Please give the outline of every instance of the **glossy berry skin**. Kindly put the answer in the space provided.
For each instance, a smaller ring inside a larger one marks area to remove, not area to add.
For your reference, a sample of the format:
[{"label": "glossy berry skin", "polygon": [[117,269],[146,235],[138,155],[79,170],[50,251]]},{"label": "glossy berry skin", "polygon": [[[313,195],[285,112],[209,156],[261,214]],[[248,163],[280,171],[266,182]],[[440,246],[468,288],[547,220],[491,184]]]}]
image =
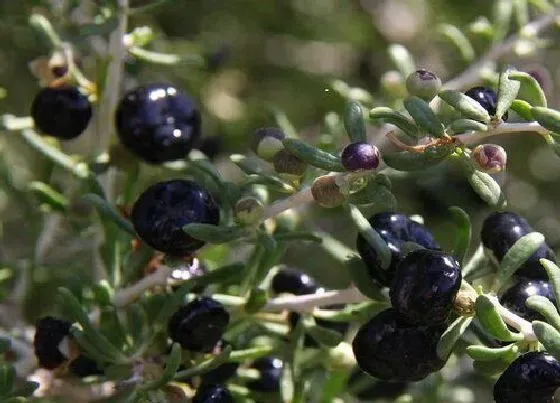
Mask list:
[{"label": "glossy berry skin", "polygon": [[161,182],[153,185],[143,192],[135,203],[132,210],[131,219],[135,229],[140,239],[153,248],[173,256],[182,257],[186,256],[203,246],[204,242],[195,239],[181,229],[186,225],[192,223],[203,223],[215,225],[219,223],[219,210],[218,206],[210,194],[203,188],[194,182],[185,180],[172,180]]},{"label": "glossy berry skin", "polygon": [[498,379],[494,387],[493,396],[496,403],[546,403],[553,402],[555,390],[560,387],[560,363],[552,356],[543,352],[528,352],[515,360]]},{"label": "glossy berry skin", "polygon": [[372,226],[386,243],[391,251],[391,262],[389,267],[384,271],[379,264],[377,254],[374,249],[360,233],[357,238],[357,249],[372,278],[379,282],[381,285],[388,286],[392,283],[398,263],[402,260],[401,249],[402,244],[406,242],[414,242],[428,249],[439,249],[439,247],[426,227],[410,219],[404,214],[388,212],[383,212],[373,216],[368,220]]},{"label": "glossy berry skin", "polygon": [[374,170],[379,164],[379,152],[377,147],[364,142],[356,142],[347,145],[343,150],[341,154],[341,163],[348,171],[367,170]]},{"label": "glossy berry skin", "polygon": [[318,287],[314,279],[302,272],[292,268],[282,268],[276,273],[272,279],[271,286],[272,292],[276,295],[285,293],[299,296],[302,295],[312,294],[317,291]]},{"label": "glossy berry skin", "polygon": [[68,358],[60,351],[59,346],[63,339],[69,336],[71,323],[50,316],[46,316],[38,320],[36,324],[36,330],[33,343],[34,347],[34,351],[39,363],[39,367],[51,370],[60,366]]},{"label": "glossy berry skin", "polygon": [[519,278],[517,283],[508,289],[500,298],[500,303],[511,311],[530,322],[537,320],[546,321],[542,315],[526,306],[526,300],[531,296],[538,295],[549,299],[554,304],[556,304],[555,296],[551,284],[545,280],[534,280]]},{"label": "glossy berry skin", "polygon": [[200,388],[192,399],[192,403],[234,403],[234,399],[231,393],[227,389],[222,386],[218,385],[207,385]]},{"label": "glossy berry skin", "polygon": [[[497,95],[495,91],[490,88],[486,87],[482,87],[474,87],[466,91],[465,94],[479,103],[483,108],[487,110],[491,117],[496,114],[497,100]],[[505,122],[507,119],[507,111],[502,118]]]},{"label": "glossy berry skin", "polygon": [[168,332],[171,339],[175,342],[179,343],[184,349],[196,352],[210,352],[222,337],[229,323],[229,315],[222,304],[208,297],[202,297],[192,301],[180,308],[171,318],[168,324]]},{"label": "glossy berry skin", "polygon": [[201,132],[201,118],[199,110],[192,99],[179,89],[169,84],[158,83],[139,87],[127,92],[119,103],[115,117],[117,133],[122,144],[148,163],[155,164],[181,159],[187,156]]},{"label": "glossy berry skin", "polygon": [[98,366],[96,362],[82,354],[70,362],[68,368],[69,372],[81,378],[90,376],[99,375],[103,374],[103,372]]},{"label": "glossy berry skin", "polygon": [[439,339],[446,329],[446,325],[426,326],[413,326],[405,324],[400,320],[397,313],[392,309],[387,309],[376,316],[362,326],[357,333],[352,344],[354,355],[361,370],[374,377],[386,381],[417,381],[423,379],[431,373],[440,370],[446,363],[436,355],[436,347]]},{"label": "glossy berry skin", "polygon": [[[533,230],[526,220],[518,214],[511,212],[497,212],[490,215],[485,219],[481,233],[481,239],[484,247],[490,250],[496,259],[500,262],[514,243],[523,236],[533,231]],[[555,257],[553,252],[544,242],[535,253],[524,263],[520,267],[516,272],[517,275],[534,279],[548,279],[545,269],[540,264],[539,259],[544,258],[554,261]]]},{"label": "glossy berry skin", "polygon": [[31,114],[35,125],[41,133],[64,140],[74,139],[84,132],[90,121],[92,114],[92,107],[87,97],[76,88],[72,87],[51,88],[47,87],[40,90],[35,97],[31,107]]},{"label": "glossy berry skin", "polygon": [[[209,272],[207,267],[202,261],[195,257],[188,262],[185,262],[185,264],[174,268],[171,273],[170,278],[179,282],[179,284],[185,281],[206,275]],[[194,285],[189,291],[195,294],[199,294],[203,292],[205,288],[203,285]],[[175,284],[174,288],[178,288],[180,286]]]},{"label": "glossy berry skin", "polygon": [[250,390],[261,392],[275,392],[279,391],[280,385],[280,381],[283,365],[282,361],[273,357],[265,357],[254,361],[250,367],[259,371],[260,375],[259,379],[249,381],[246,385]]},{"label": "glossy berry skin", "polygon": [[420,324],[429,325],[445,323],[451,312],[456,295],[460,287],[462,279],[461,269],[457,261],[451,256],[437,250],[420,249],[409,253],[397,268],[396,274],[390,290],[390,294],[392,306],[399,315],[410,324]]}]

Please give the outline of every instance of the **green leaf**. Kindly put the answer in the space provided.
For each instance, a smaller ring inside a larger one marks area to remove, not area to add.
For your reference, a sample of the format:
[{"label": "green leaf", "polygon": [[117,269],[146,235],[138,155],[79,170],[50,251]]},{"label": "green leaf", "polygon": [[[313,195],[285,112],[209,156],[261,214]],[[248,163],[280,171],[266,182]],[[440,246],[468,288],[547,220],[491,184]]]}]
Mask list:
[{"label": "green leaf", "polygon": [[360,205],[373,205],[380,211],[397,211],[397,202],[395,197],[391,191],[391,184],[387,177],[383,174],[377,174],[374,178],[370,178],[366,186],[362,190],[350,194],[348,201],[353,204]]},{"label": "green leaf", "polygon": [[406,47],[402,45],[398,44],[391,44],[388,49],[389,56],[394,64],[401,73],[405,78],[410,74],[416,70],[415,63],[412,56]]},{"label": "green leaf", "polygon": [[296,231],[292,232],[288,232],[276,233],[272,236],[277,242],[296,241],[307,241],[320,243],[322,242],[322,238],[314,233],[309,231]]},{"label": "green leaf", "polygon": [[554,304],[547,298],[543,296],[539,295],[534,295],[527,298],[526,303],[527,307],[535,311],[540,313],[547,321],[550,324],[560,331],[560,315]]},{"label": "green leaf", "polygon": [[493,361],[473,361],[473,367],[475,371],[480,373],[488,377],[492,378],[496,377],[504,372],[510,364],[510,363],[503,360],[498,359]]},{"label": "green leaf", "polygon": [[439,164],[450,154],[439,158],[435,158],[428,154],[424,153],[417,153],[404,151],[402,152],[392,153],[383,155],[383,161],[390,167],[399,171],[417,171],[429,168]]},{"label": "green leaf", "polygon": [[545,240],[544,236],[540,233],[536,232],[531,232],[518,239],[508,251],[500,263],[495,284],[494,290],[497,290],[497,287],[503,285],[528,258],[535,253]]},{"label": "green leaf", "polygon": [[523,100],[517,99],[512,102],[512,104],[510,108],[516,112],[521,118],[528,121],[532,121],[536,119],[532,116],[532,105],[527,102]]},{"label": "green leaf", "polygon": [[460,112],[465,117],[477,121],[490,122],[490,116],[486,110],[478,102],[458,91],[452,90],[444,90],[438,94],[441,99]]},{"label": "green leaf", "polygon": [[467,353],[473,360],[478,361],[491,361],[500,360],[506,362],[510,362],[514,361],[517,356],[519,351],[519,347],[515,344],[510,344],[500,348],[491,348],[486,346],[480,345],[472,345],[467,347]]},{"label": "green leaf", "polygon": [[516,98],[520,87],[520,82],[518,81],[509,79],[510,71],[504,71],[500,76],[499,84],[498,89],[498,96],[496,108],[496,117],[501,118],[507,111],[510,107],[513,102]]},{"label": "green leaf", "polygon": [[468,176],[468,180],[474,190],[481,198],[485,202],[494,207],[501,207],[505,206],[505,197],[499,185],[489,174],[476,170],[475,170]]},{"label": "green leaf", "polygon": [[385,297],[378,291],[379,296],[377,297],[375,301],[349,305],[340,310],[322,309],[315,308],[313,312],[314,318],[323,319],[334,322],[341,322],[345,323],[348,322],[363,323],[370,319],[378,313],[386,309],[391,305],[387,302],[379,302],[380,297],[385,300]]},{"label": "green leaf", "polygon": [[102,280],[98,283],[100,284],[96,284],[92,287],[92,291],[96,302],[102,307],[110,305],[114,295],[114,291],[106,280]]},{"label": "green leaf", "polygon": [[190,54],[181,55],[157,52],[151,51],[138,46],[131,46],[126,49],[133,56],[145,62],[156,64],[169,65],[176,65],[180,64],[183,65],[204,66],[205,62],[201,55],[192,53]]},{"label": "green leaf", "polygon": [[490,335],[499,340],[511,342],[521,340],[523,339],[523,335],[517,333],[511,332],[501,317],[497,309],[497,308],[489,297],[485,295],[480,295],[477,299],[475,303],[476,316],[484,328]]},{"label": "green leaf", "polygon": [[460,134],[473,131],[483,131],[483,132],[488,130],[488,126],[475,120],[469,119],[457,119],[451,123],[448,127],[448,131],[449,131],[453,134]]},{"label": "green leaf", "polygon": [[347,265],[352,282],[362,294],[374,300],[383,300],[384,297],[379,288],[374,282],[361,258],[357,256],[354,256],[348,259]]},{"label": "green leaf", "polygon": [[62,194],[54,189],[49,185],[45,183],[37,181],[33,181],[28,186],[29,190],[36,196],[40,203],[45,204],[49,206],[54,210],[65,214],[68,210],[69,202],[67,198]]},{"label": "green leaf", "polygon": [[175,373],[174,378],[176,380],[188,379],[205,373],[214,369],[227,362],[229,358],[232,351],[231,345],[227,345],[219,354],[194,366],[194,367],[184,370]]},{"label": "green leaf", "polygon": [[532,117],[542,126],[547,129],[557,134],[560,134],[560,112],[555,110],[543,107],[531,107],[531,113]]},{"label": "green leaf", "polygon": [[102,350],[91,341],[91,338],[87,337],[84,331],[73,325],[70,330],[70,334],[79,346],[81,350],[85,352],[87,356],[96,361],[100,363],[110,363],[114,362],[114,358],[106,352]]},{"label": "green leaf", "polygon": [[291,138],[287,138],[283,140],[283,144],[287,151],[295,155],[295,156],[313,166],[329,171],[340,172],[344,172],[345,169],[341,163],[340,158],[329,153],[314,147],[300,140]]},{"label": "green leaf", "polygon": [[466,212],[457,206],[453,206],[449,208],[457,228],[454,232],[454,237],[453,254],[459,262],[464,262],[471,240],[471,235],[472,231],[470,219]]},{"label": "green leaf", "polygon": [[370,120],[383,120],[384,122],[392,124],[396,126],[408,135],[412,136],[414,138],[420,137],[418,129],[414,123],[409,120],[406,116],[390,108],[386,107],[377,107],[370,110],[369,114]]},{"label": "green leaf", "polygon": [[521,100],[525,100],[533,106],[536,107],[547,107],[547,103],[546,96],[543,90],[537,80],[528,73],[519,71],[510,71],[508,77],[512,80],[520,81],[519,97]]},{"label": "green leaf", "polygon": [[362,107],[360,103],[355,101],[350,101],[347,105],[345,114],[344,118],[344,122],[347,133],[349,137],[352,142],[367,142],[367,133],[365,124],[364,113]]},{"label": "green leaf", "polygon": [[248,349],[232,351],[229,357],[228,362],[237,362],[241,363],[267,356],[271,355],[276,349],[276,346],[267,345]]},{"label": "green leaf", "polygon": [[0,396],[6,396],[10,395],[14,387],[15,377],[15,369],[11,363],[0,363]]},{"label": "green leaf", "polygon": [[183,227],[183,231],[195,238],[202,241],[215,244],[227,243],[245,238],[251,235],[251,231],[249,229],[242,227],[232,227],[218,226],[210,224],[198,223],[192,223]]},{"label": "green leaf", "polygon": [[167,358],[165,362],[165,367],[164,371],[159,379],[150,381],[144,383],[139,386],[139,390],[143,391],[152,390],[158,389],[166,385],[167,383],[172,381],[181,363],[182,356],[181,353],[181,346],[177,343],[173,343],[171,351]]},{"label": "green leaf", "polygon": [[258,287],[252,289],[249,294],[247,301],[244,308],[248,314],[253,314],[259,311],[266,304],[268,299],[267,292],[265,289],[259,288]]},{"label": "green leaf", "polygon": [[473,61],[475,56],[475,52],[473,47],[469,40],[463,32],[455,26],[450,24],[441,24],[436,31],[446,37],[450,42],[456,46],[465,62],[469,62]]},{"label": "green leaf", "polygon": [[100,196],[96,194],[89,193],[89,194],[84,195],[82,199],[95,207],[101,216],[115,223],[118,227],[122,229],[134,237],[136,237],[136,232],[131,222],[125,218],[111,205],[104,199]]},{"label": "green leaf", "polygon": [[546,271],[550,282],[552,286],[554,295],[557,302],[557,306],[560,310],[560,268],[553,262],[544,258],[539,260],[542,265]]},{"label": "green leaf", "polygon": [[404,100],[404,106],[419,127],[426,131],[429,135],[436,137],[443,137],[445,133],[443,125],[432,110],[427,102],[418,97],[410,96]]},{"label": "green leaf", "polygon": [[304,323],[305,331],[318,343],[324,346],[332,348],[337,346],[343,339],[343,335],[339,332],[322,327],[316,324],[313,318],[309,318],[312,324],[308,323],[306,325],[306,321],[304,318]]},{"label": "green leaf", "polygon": [[556,330],[553,326],[547,323],[539,321],[533,321],[532,324],[534,332],[538,339],[544,346],[548,352],[558,359],[560,359],[560,332]]},{"label": "green leaf", "polygon": [[458,317],[446,330],[443,334],[438,342],[436,350],[438,357],[442,360],[447,360],[449,357],[456,343],[461,337],[472,321],[474,317]]}]

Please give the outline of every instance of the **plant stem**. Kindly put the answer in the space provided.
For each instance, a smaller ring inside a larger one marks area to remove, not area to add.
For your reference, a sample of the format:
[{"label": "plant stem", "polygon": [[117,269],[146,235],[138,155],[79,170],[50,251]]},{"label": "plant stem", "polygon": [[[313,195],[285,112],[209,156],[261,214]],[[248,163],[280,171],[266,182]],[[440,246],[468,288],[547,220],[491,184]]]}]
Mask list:
[{"label": "plant stem", "polygon": [[288,197],[278,201],[270,205],[266,208],[264,216],[264,220],[274,217],[279,214],[283,212],[297,207],[303,204],[313,201],[313,196],[311,191],[311,187],[307,187],[295,193]]},{"label": "plant stem", "polygon": [[161,265],[153,273],[143,278],[133,285],[119,290],[114,296],[113,303],[117,307],[123,307],[130,304],[146,291],[154,287],[166,285],[168,277],[169,277],[173,269],[172,267]]},{"label": "plant stem", "polygon": [[366,302],[371,300],[360,293],[358,289],[354,287],[350,287],[345,289],[339,290],[328,291],[321,293],[297,296],[283,296],[271,299],[261,310],[270,312],[286,310],[301,312],[311,312],[314,308],[319,307],[338,304],[346,304]]}]

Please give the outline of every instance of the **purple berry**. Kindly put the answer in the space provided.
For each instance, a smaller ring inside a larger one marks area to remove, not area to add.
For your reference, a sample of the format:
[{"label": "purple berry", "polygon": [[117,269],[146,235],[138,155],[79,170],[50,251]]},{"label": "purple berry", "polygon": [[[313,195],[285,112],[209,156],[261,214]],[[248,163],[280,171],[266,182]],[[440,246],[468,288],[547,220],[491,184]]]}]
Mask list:
[{"label": "purple berry", "polygon": [[380,157],[377,147],[364,142],[357,142],[347,145],[343,150],[341,156],[341,161],[343,165],[348,171],[365,170],[374,170],[379,164]]}]

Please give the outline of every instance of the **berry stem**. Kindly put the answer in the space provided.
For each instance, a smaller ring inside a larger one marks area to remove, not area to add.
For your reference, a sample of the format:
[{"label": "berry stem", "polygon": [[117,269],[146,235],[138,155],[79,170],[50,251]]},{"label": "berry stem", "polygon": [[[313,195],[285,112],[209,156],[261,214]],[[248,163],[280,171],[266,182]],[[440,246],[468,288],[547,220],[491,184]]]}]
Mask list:
[{"label": "berry stem", "polygon": [[297,207],[303,204],[313,201],[313,196],[311,191],[311,187],[307,187],[288,197],[275,202],[268,206],[265,211],[263,220],[269,219],[274,217],[283,212]]},{"label": "berry stem", "polygon": [[141,294],[150,289],[159,286],[165,286],[173,268],[165,265],[160,265],[153,273],[143,278],[133,285],[125,288],[123,288],[116,292],[113,299],[113,304],[117,307],[123,307],[135,301]]},{"label": "berry stem", "polygon": [[536,122],[531,122],[529,123],[502,123],[493,129],[487,131],[467,133],[455,136],[463,145],[472,145],[482,141],[485,141],[487,137],[505,134],[511,134],[527,132],[534,132],[540,135],[545,135],[550,132]]},{"label": "berry stem", "polygon": [[270,311],[268,312],[287,310],[299,312],[310,312],[317,307],[340,304],[346,304],[366,302],[371,300],[365,296],[354,286],[345,289],[328,291],[321,293],[297,296],[284,296],[273,298],[264,306],[263,311]]}]

